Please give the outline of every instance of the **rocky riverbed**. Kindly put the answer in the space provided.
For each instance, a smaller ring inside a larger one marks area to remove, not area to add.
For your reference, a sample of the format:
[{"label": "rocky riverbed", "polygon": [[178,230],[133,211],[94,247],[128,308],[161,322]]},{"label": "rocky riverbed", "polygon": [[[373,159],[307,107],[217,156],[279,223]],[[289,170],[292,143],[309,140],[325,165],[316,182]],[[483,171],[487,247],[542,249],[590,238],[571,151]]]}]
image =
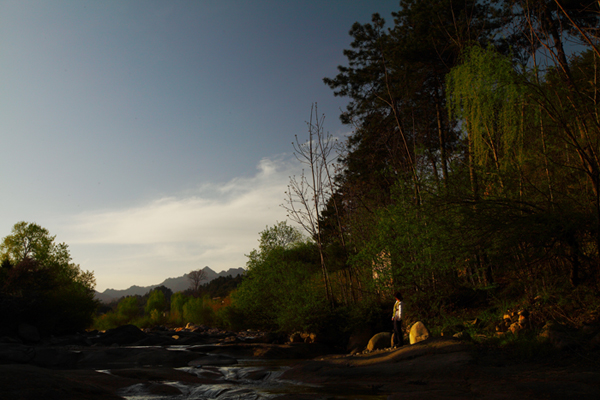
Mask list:
[{"label": "rocky riverbed", "polygon": [[593,354],[574,356],[568,352],[561,352],[547,358],[526,362],[497,350],[487,350],[468,342],[445,338],[435,338],[396,349],[386,349],[353,355],[335,354],[335,349],[324,345],[304,343],[278,343],[282,339],[257,332],[232,333],[206,329],[144,332],[130,326],[103,333],[98,332],[34,342],[18,341],[6,338],[0,345],[0,399],[24,399],[127,399],[148,400],[171,399],[403,399],[600,399],[600,367]]}]

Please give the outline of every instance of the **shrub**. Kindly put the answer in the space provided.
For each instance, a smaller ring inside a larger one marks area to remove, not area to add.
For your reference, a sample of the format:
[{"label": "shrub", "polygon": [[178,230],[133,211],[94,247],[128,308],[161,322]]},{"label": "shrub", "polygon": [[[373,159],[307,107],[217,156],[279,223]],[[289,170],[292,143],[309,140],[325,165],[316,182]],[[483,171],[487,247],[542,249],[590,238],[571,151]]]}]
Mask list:
[{"label": "shrub", "polygon": [[161,315],[163,311],[166,311],[167,302],[165,296],[163,292],[159,290],[153,290],[150,294],[145,306],[145,313],[148,315],[152,315],[153,311],[158,311]]},{"label": "shrub", "polygon": [[122,299],[119,303],[117,309],[117,313],[123,320],[127,321],[131,321],[135,318],[140,315],[140,309],[138,303],[138,298],[134,296],[129,296]]},{"label": "shrub", "polygon": [[183,316],[184,320],[195,324],[208,325],[212,325],[215,319],[215,314],[210,304],[210,300],[207,296],[203,298],[190,298],[183,306]]}]

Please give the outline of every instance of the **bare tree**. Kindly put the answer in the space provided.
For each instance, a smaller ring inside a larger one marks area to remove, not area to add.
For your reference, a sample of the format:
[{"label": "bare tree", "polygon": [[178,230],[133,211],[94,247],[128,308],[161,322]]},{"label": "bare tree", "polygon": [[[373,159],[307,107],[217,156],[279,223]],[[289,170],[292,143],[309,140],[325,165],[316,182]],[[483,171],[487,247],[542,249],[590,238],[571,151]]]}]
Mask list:
[{"label": "bare tree", "polygon": [[[331,159],[336,143],[334,138],[328,133],[324,133],[323,128],[324,116],[319,117],[316,103],[311,109],[310,121],[308,123],[308,139],[305,143],[300,144],[296,135],[296,143],[293,143],[295,156],[300,162],[308,167],[308,174],[303,170],[299,179],[295,176],[291,177],[288,187],[286,202],[283,206],[288,213],[289,218],[304,228],[315,241],[319,250],[323,279],[328,300],[333,303],[333,295],[328,271],[325,260],[322,237],[323,229],[320,214],[333,194],[335,188],[332,176],[335,166]],[[340,237],[343,245],[345,246],[340,226]],[[334,204],[337,216],[338,206]]]},{"label": "bare tree", "polygon": [[202,281],[203,281],[207,279],[205,270],[203,269],[197,269],[199,270],[194,270],[189,273],[188,273],[187,277],[190,282],[190,288],[192,289],[193,293],[197,294],[199,291],[200,286]]}]

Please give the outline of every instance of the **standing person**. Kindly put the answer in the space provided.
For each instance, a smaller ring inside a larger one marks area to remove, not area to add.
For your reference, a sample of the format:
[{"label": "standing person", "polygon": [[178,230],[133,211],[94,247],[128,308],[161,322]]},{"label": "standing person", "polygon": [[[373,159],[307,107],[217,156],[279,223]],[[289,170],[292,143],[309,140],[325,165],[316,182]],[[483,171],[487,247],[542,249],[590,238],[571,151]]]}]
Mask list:
[{"label": "standing person", "polygon": [[392,342],[393,347],[399,347],[403,346],[402,318],[403,314],[403,300],[402,296],[400,292],[396,292],[394,295],[396,301],[393,308],[393,314],[392,318],[394,330],[393,343]]}]

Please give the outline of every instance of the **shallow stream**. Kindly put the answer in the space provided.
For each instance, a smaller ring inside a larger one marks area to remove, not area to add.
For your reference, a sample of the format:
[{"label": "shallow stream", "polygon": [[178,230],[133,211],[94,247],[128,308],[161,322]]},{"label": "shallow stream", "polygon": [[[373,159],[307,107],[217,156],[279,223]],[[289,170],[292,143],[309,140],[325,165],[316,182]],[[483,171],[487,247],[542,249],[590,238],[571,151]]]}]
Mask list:
[{"label": "shallow stream", "polygon": [[148,384],[137,384],[121,390],[118,394],[128,400],[227,400],[256,400],[271,399],[288,394],[301,394],[319,399],[334,399],[345,400],[349,399],[368,400],[375,400],[386,399],[387,395],[363,388],[362,393],[354,388],[335,388],[312,385],[281,379],[281,375],[296,361],[290,360],[271,360],[250,359],[240,360],[238,364],[230,366],[217,366],[185,367],[176,369],[211,380],[215,383],[205,384],[195,384],[179,382],[155,382],[164,385],[170,386],[179,390],[182,394],[156,394]]}]

